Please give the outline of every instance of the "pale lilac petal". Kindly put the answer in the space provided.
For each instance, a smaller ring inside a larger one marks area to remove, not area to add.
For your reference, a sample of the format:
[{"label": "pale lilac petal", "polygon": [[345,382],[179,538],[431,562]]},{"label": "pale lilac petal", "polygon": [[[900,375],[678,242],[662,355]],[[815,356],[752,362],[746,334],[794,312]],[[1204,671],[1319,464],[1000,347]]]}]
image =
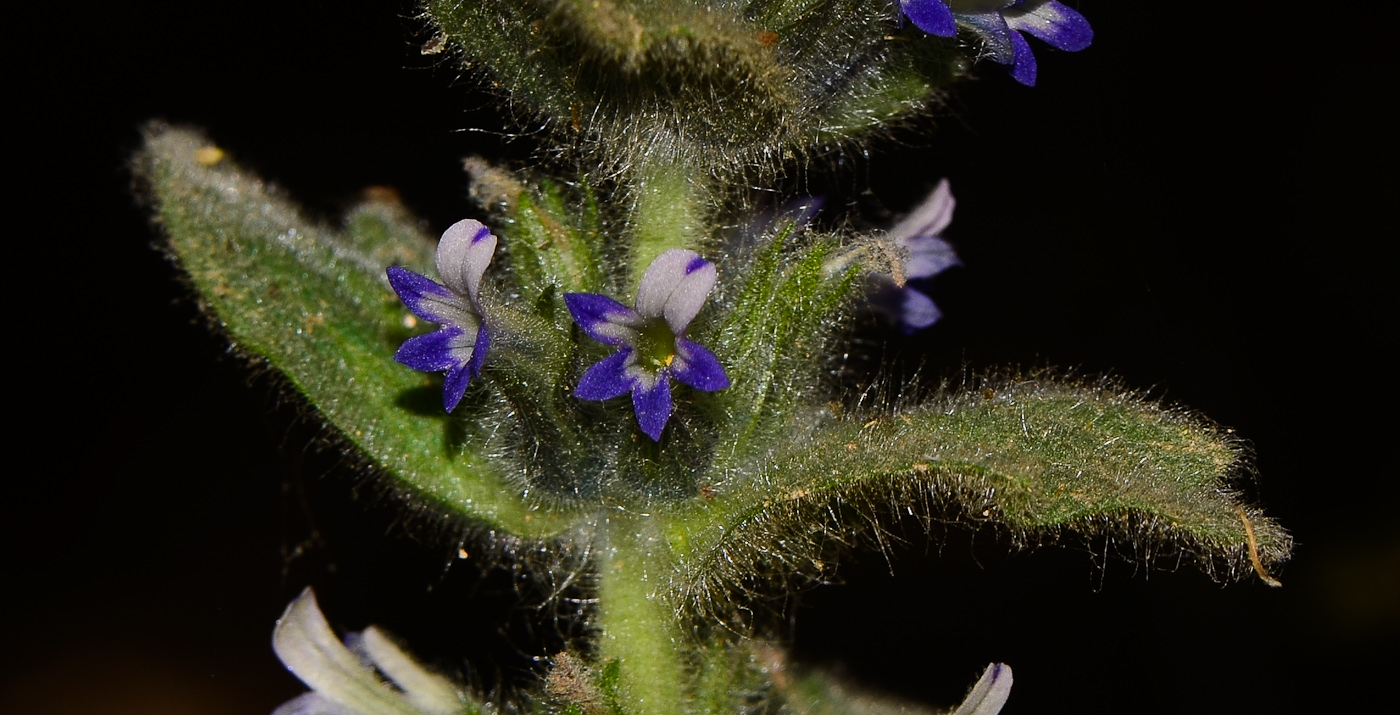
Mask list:
[{"label": "pale lilac petal", "polygon": [[1006,10],[1004,14],[1009,27],[1029,34],[1060,50],[1069,51],[1080,51],[1090,46],[1093,39],[1093,31],[1086,18],[1077,11],[1059,2],[1051,0],[1043,2],[1028,2]]},{"label": "pale lilac petal", "polygon": [[292,602],[277,623],[273,636],[274,651],[288,669],[323,698],[343,707],[339,712],[410,715],[421,715],[397,693],[380,681],[379,676],[364,664],[336,637],[319,609],[313,592],[308,588]]},{"label": "pale lilac petal", "polygon": [[1014,31],[1010,33],[1014,56],[1010,70],[1011,77],[1026,86],[1034,86],[1037,78],[1037,63],[1028,42],[1020,32]]},{"label": "pale lilac petal", "polygon": [[888,276],[875,276],[872,281],[869,293],[872,307],[892,322],[897,324],[906,335],[928,327],[941,319],[941,312],[934,303],[925,293],[908,285],[904,287],[896,286]]},{"label": "pale lilac petal", "polygon": [[635,340],[634,328],[643,322],[634,310],[606,296],[589,293],[567,293],[563,298],[574,320],[587,335],[603,343],[616,346],[629,344]]},{"label": "pale lilac petal", "polygon": [[363,715],[360,711],[351,709],[335,702],[328,700],[315,692],[308,692],[283,704],[273,711],[272,715]]},{"label": "pale lilac petal", "polygon": [[997,715],[1001,710],[1008,699],[1013,680],[1011,668],[1004,664],[990,664],[960,706],[954,711],[953,715]]},{"label": "pale lilac petal", "polygon": [[900,0],[901,10],[920,29],[929,34],[941,37],[953,37],[956,33],[956,24],[951,9],[940,0]]},{"label": "pale lilac petal", "polygon": [[359,645],[378,670],[400,687],[406,700],[419,710],[428,715],[455,715],[462,712],[464,699],[450,680],[425,669],[372,625],[363,632]]},{"label": "pale lilac petal", "polygon": [[462,336],[462,331],[454,327],[448,327],[431,333],[410,338],[402,344],[393,357],[396,361],[413,369],[428,372],[436,372],[451,368],[461,363],[454,354],[454,342]]},{"label": "pale lilac petal", "polygon": [[624,347],[616,353],[592,365],[580,379],[574,393],[578,398],[593,400],[608,400],[622,395],[632,390],[636,380],[627,371],[629,361],[633,354],[632,349]]},{"label": "pale lilac petal", "polygon": [[640,382],[635,383],[632,391],[633,405],[640,428],[654,441],[658,441],[669,419],[672,409],[672,403],[668,378],[664,370],[650,386]]},{"label": "pale lilac petal", "polygon": [[905,287],[899,297],[899,304],[898,313],[901,326],[906,333],[910,333],[929,327],[941,319],[941,311],[927,295],[917,289]]},{"label": "pale lilac petal", "polygon": [[695,252],[683,249],[671,249],[659,256],[648,268],[639,284],[636,305],[636,313],[644,318],[664,317],[674,334],[681,335],[703,306],[716,280],[716,270],[713,264],[703,259]]},{"label": "pale lilac petal", "polygon": [[485,271],[491,262],[497,245],[497,239],[484,224],[472,219],[465,219],[454,224],[445,231],[438,245],[436,256],[436,264],[439,276],[447,287],[459,295],[468,297],[473,303],[477,301],[480,282]]},{"label": "pale lilac petal", "polygon": [[912,237],[905,243],[910,255],[905,266],[906,279],[928,278],[961,263],[952,246],[939,236],[929,235]]},{"label": "pale lilac petal", "polygon": [[898,242],[922,236],[936,236],[951,223],[956,202],[951,193],[949,181],[943,178],[920,205],[913,210],[910,214],[891,229],[890,234]]},{"label": "pale lilac petal", "polygon": [[679,337],[676,341],[677,355],[670,368],[673,375],[679,382],[703,391],[713,391],[728,387],[730,382],[720,362],[712,352],[696,343]]}]

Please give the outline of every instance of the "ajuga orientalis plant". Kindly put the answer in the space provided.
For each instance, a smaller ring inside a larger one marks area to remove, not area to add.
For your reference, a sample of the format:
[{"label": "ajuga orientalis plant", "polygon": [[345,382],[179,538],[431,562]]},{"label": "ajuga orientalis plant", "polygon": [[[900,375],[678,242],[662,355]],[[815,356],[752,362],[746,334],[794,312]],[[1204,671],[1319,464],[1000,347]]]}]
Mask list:
[{"label": "ajuga orientalis plant", "polygon": [[[1180,554],[1223,581],[1260,574],[1289,556],[1289,535],[1230,488],[1244,457],[1234,436],[1189,412],[1152,403],[1115,383],[1037,371],[981,375],[919,400],[844,399],[830,377],[857,316],[878,312],[909,333],[940,319],[921,282],[959,262],[942,234],[953,218],[955,182],[942,181],[923,204],[885,231],[819,230],[814,201],[762,213],[753,195],[808,157],[878,149],[880,136],[930,108],[980,61],[1026,86],[1037,81],[1036,51],[1081,51],[1094,39],[1085,16],[1052,0],[425,0],[420,18],[437,33],[424,51],[442,54],[493,91],[519,120],[543,128],[537,162],[526,172],[470,162],[475,203],[437,239],[395,205],[370,200],[333,229],[311,220],[193,130],[152,124],[136,169],[171,254],[235,348],[278,369],[341,441],[408,501],[467,524],[485,558],[515,559],[541,576],[566,574],[586,594],[586,639],[542,663],[537,687],[494,699],[430,670],[378,629],[336,636],[308,590],[288,607],[273,636],[277,655],[311,690],[278,713],[778,713],[912,712],[917,708],[854,692],[817,671],[789,670],[758,600],[767,592],[823,576],[832,550],[866,544],[890,518],[993,522],[1021,544],[1107,534],[1144,554]],[[996,714],[1011,692],[1011,668],[992,663],[956,713]],[[898,394],[875,382],[865,394]]]}]

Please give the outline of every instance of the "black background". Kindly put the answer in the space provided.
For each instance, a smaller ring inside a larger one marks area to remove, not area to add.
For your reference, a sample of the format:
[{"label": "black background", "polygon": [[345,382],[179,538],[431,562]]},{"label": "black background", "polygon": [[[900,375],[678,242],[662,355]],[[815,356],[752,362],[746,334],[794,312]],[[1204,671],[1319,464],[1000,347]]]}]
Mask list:
[{"label": "black background", "polygon": [[[1306,712],[1364,703],[1386,677],[1400,620],[1400,544],[1391,430],[1395,389],[1380,344],[1396,331],[1393,291],[1381,248],[1395,235],[1378,217],[1395,194],[1394,149],[1379,102],[1394,27],[1375,22],[1361,42],[1334,43],[1280,5],[1206,8],[1084,0],[1098,39],[1082,54],[1041,52],[1041,86],[1025,90],[988,66],[937,117],[808,187],[854,202],[872,223],[909,207],[944,175],[960,201],[949,232],[967,266],[939,278],[933,291],[947,319],[894,351],[936,377],[1003,365],[1054,365],[1113,374],[1170,402],[1190,405],[1253,442],[1259,475],[1243,488],[1295,533],[1299,545],[1276,590],[1252,580],[1222,588],[1191,567],[1147,569],[1101,555],[1103,541],[1008,555],[994,533],[953,531],[934,543],[909,530],[906,544],[841,566],[839,582],[793,598],[787,634],[800,661],[840,670],[856,682],[932,703],[952,704],[988,661],[1010,662],[1017,681],[1007,712]],[[449,532],[408,526],[336,454],[309,448],[316,434],[269,379],[228,354],[224,340],[207,331],[131,195],[126,163],[148,118],[201,125],[241,163],[273,180],[329,221],[370,185],[391,186],[436,230],[472,212],[457,159],[472,152],[523,162],[533,144],[461,129],[502,127],[495,104],[415,52],[424,35],[404,2],[144,3],[19,16],[10,194],[12,263],[11,374],[20,424],[4,486],[5,582],[13,603],[3,628],[0,710],[17,713],[264,713],[303,689],[271,655],[270,628],[288,600],[310,582],[340,629],[382,623],[439,663],[465,650],[481,682],[515,681],[558,638],[532,609],[515,607],[510,575],[457,560]]]}]

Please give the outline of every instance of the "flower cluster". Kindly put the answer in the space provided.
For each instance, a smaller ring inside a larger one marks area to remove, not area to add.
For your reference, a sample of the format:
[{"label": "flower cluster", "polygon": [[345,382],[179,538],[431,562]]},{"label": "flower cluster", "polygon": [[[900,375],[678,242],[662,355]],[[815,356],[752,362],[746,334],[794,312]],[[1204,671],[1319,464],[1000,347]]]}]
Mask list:
[{"label": "flower cluster", "polygon": [[901,327],[906,334],[931,326],[941,318],[941,312],[928,295],[907,281],[922,282],[951,267],[961,264],[953,248],[940,235],[951,221],[955,204],[948,182],[945,178],[913,212],[890,230],[889,238],[905,257],[903,283],[898,283],[889,275],[875,275],[871,293],[873,304]]},{"label": "flower cluster", "polygon": [[436,269],[445,285],[398,266],[388,267],[387,274],[391,285],[407,308],[420,318],[441,324],[441,328],[433,333],[412,338],[405,342],[394,356],[395,360],[413,369],[431,372],[445,371],[443,397],[444,407],[450,413],[460,401],[471,379],[479,375],[490,343],[489,332],[483,321],[478,297],[481,280],[494,255],[498,240],[485,225],[468,218],[453,225],[443,234],[436,253]]},{"label": "flower cluster", "polygon": [[671,249],[654,260],[641,279],[634,308],[630,308],[606,296],[588,293],[565,294],[565,301],[576,323],[593,339],[619,348],[614,354],[590,367],[580,379],[574,394],[582,399],[605,400],[631,393],[636,416],[642,431],[658,442],[672,411],[670,378],[705,392],[729,387],[729,379],[713,352],[685,338],[686,329],[701,309],[716,280],[716,267],[691,250]]},{"label": "flower cluster", "polygon": [[[716,280],[715,266],[692,251],[675,249],[663,253],[650,265],[640,281],[634,309],[605,296],[591,293],[570,293],[563,297],[576,323],[593,339],[619,348],[616,353],[592,366],[581,376],[574,394],[581,399],[606,400],[631,392],[637,421],[643,432],[658,442],[672,412],[670,379],[708,392],[729,386],[727,374],[713,353],[685,337],[687,327],[703,306]],[[437,270],[445,285],[398,266],[388,268],[388,279],[404,304],[417,316],[442,325],[438,331],[406,340],[394,356],[397,361],[414,369],[431,372],[445,371],[443,401],[449,413],[458,405],[471,379],[480,375],[491,340],[478,297],[481,279],[494,254],[498,239],[482,223],[468,219],[453,225],[443,235],[436,256]]]},{"label": "flower cluster", "polygon": [[983,40],[986,55],[998,63],[1008,66],[1012,77],[1023,84],[1034,87],[1037,74],[1036,60],[1023,33],[1028,34],[1060,50],[1077,51],[1087,48],[1093,40],[1093,31],[1086,19],[1078,12],[1055,0],[900,0],[901,9],[911,22],[926,33],[941,37],[953,37],[960,23],[973,31]]}]

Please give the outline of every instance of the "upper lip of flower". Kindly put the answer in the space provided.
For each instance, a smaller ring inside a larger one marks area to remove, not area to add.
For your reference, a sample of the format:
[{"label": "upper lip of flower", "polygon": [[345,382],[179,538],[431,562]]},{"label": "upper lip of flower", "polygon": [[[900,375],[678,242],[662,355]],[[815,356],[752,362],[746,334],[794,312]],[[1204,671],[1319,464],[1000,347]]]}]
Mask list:
[{"label": "upper lip of flower", "polygon": [[441,324],[442,328],[432,333],[413,337],[403,343],[394,356],[395,360],[414,369],[431,372],[445,371],[443,399],[446,410],[450,413],[460,401],[471,378],[479,376],[490,342],[490,333],[484,322],[478,298],[481,280],[494,255],[497,239],[486,226],[471,218],[453,224],[443,235],[436,252],[436,267],[443,284],[398,266],[390,266],[386,272],[391,285],[407,308],[420,318]]},{"label": "upper lip of flower", "polygon": [[588,293],[569,293],[563,297],[574,319],[584,332],[596,340],[619,348],[618,352],[592,365],[580,379],[574,394],[582,399],[605,400],[631,392],[639,427],[658,442],[672,410],[669,382],[670,377],[697,389],[712,391],[729,386],[729,380],[717,358],[707,349],[685,338],[687,328],[702,308],[716,280],[715,266],[692,251],[674,248],[660,255],[648,268],[638,286],[635,308],[630,308],[606,296]]}]

